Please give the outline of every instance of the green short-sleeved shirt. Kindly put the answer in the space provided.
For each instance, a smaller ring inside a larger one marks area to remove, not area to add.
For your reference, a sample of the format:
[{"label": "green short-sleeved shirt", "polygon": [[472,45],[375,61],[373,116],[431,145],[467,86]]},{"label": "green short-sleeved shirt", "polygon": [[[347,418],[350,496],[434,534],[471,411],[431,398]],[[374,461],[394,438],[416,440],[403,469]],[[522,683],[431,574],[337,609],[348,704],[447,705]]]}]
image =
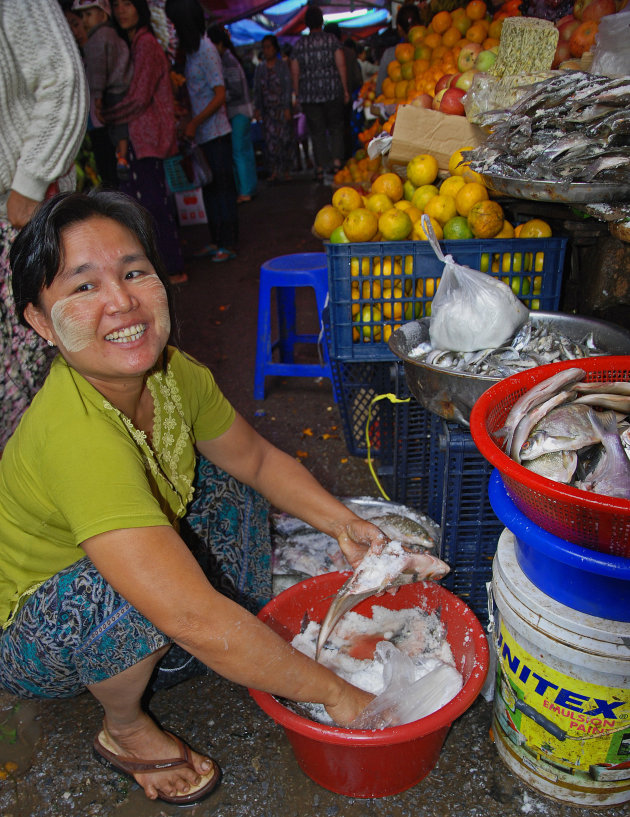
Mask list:
[{"label": "green short-sleeved shirt", "polygon": [[166,372],[158,367],[147,377],[155,408],[152,445],[132,423],[60,357],[56,358],[44,386],[37,394],[0,459],[0,625],[6,625],[23,602],[40,584],[82,557],[81,543],[97,534],[116,529],[178,524],[192,498],[195,463],[195,441],[217,438],[230,427],[236,414],[217,386],[209,370],[169,346]]}]

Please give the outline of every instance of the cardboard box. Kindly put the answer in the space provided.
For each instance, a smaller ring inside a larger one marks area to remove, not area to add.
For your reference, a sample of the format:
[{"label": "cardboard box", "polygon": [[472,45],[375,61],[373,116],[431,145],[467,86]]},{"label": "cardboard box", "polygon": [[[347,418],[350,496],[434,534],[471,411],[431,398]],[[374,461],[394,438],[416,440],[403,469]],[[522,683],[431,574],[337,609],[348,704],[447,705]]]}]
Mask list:
[{"label": "cardboard box", "polygon": [[175,199],[180,226],[184,226],[198,224],[207,223],[207,218],[201,188],[196,188],[188,191],[175,193]]},{"label": "cardboard box", "polygon": [[485,131],[471,123],[463,116],[451,115],[411,105],[403,105],[398,109],[388,161],[393,170],[399,171],[396,166],[404,167],[415,156],[422,153],[431,154],[437,159],[440,171],[448,174],[448,164],[450,156],[457,150],[466,146],[476,147],[485,140]]}]

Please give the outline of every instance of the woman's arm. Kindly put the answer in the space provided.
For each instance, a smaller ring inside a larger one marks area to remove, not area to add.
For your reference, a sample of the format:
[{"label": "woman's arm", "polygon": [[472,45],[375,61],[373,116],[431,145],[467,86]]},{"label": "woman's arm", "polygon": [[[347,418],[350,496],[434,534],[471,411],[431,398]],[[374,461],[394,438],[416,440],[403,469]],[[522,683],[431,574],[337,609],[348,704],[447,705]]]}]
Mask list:
[{"label": "woman's arm", "polygon": [[347,81],[347,72],[344,52],[342,47],[340,47],[335,50],[334,55],[336,66],[340,76],[343,92],[344,102],[348,104],[350,98]]},{"label": "woman's arm", "polygon": [[207,106],[203,109],[187,123],[184,130],[184,134],[187,139],[194,140],[196,132],[199,126],[221,108],[226,99],[225,85],[213,86],[214,96]]},{"label": "woman's arm", "polygon": [[385,544],[386,540],[379,528],[355,515],[321,486],[308,470],[294,459],[261,437],[238,413],[231,427],[216,439],[197,442],[197,447],[204,456],[241,481],[256,489],[276,507],[302,520],[337,539],[344,554],[354,568],[358,565],[370,544]]},{"label": "woman's arm", "polygon": [[120,102],[103,110],[103,120],[108,123],[118,123],[131,121],[139,116],[148,108],[154,97],[157,88],[166,75],[166,80],[170,83],[168,76],[168,65],[165,54],[156,39],[149,32],[142,32],[132,50],[133,62],[133,76],[128,91]]},{"label": "woman's arm", "polygon": [[297,59],[291,58],[291,74],[293,86],[293,92],[297,99],[299,90],[299,82],[300,70],[299,63]]},{"label": "woman's arm", "polygon": [[167,636],[221,675],[235,682],[294,700],[323,703],[337,724],[346,725],[370,702],[372,696],[348,684],[329,670],[297,651],[257,618],[212,588],[200,567],[183,541],[169,525],[112,531],[89,538],[82,547],[101,574],[117,591]]}]

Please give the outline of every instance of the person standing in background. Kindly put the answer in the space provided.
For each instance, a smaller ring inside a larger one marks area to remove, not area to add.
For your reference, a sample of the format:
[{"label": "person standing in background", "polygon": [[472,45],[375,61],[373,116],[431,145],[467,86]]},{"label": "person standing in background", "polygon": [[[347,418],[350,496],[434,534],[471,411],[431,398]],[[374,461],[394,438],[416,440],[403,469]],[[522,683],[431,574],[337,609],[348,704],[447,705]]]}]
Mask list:
[{"label": "person standing in background", "polygon": [[[413,27],[421,24],[420,12],[418,8],[415,4],[408,4],[402,6],[399,10],[396,17],[396,27],[399,38],[399,42],[405,42],[409,31]],[[384,51],[379,64],[376,87],[376,94],[380,95],[382,91],[382,85],[384,80],[387,76],[387,68],[389,63],[395,59],[395,52],[396,46],[393,45]]]},{"label": "person standing in background", "polygon": [[166,14],[173,24],[181,47],[186,56],[184,73],[193,116],[184,128],[184,137],[201,148],[212,171],[213,180],[202,188],[204,203],[213,245],[208,245],[204,253],[210,256],[213,262],[225,262],[235,257],[238,237],[238,220],[237,195],[233,167],[231,129],[225,105],[226,93],[220,55],[213,43],[205,35],[205,23],[203,11],[197,0],[167,0],[165,7]]},{"label": "person standing in background", "polygon": [[292,54],[291,69],[294,92],[306,116],[315,155],[317,181],[323,181],[324,171],[335,172],[342,167],[344,152],[344,106],[351,100],[348,88],[345,57],[342,45],[335,36],[322,30],[323,16],[320,7],[308,5],[305,15],[305,21],[310,33],[298,41]]},{"label": "person standing in background", "polygon": [[235,52],[228,32],[220,24],[209,28],[207,33],[210,40],[216,47],[221,57],[226,93],[226,106],[227,114],[232,130],[232,148],[235,179],[238,193],[237,203],[241,204],[249,201],[256,192],[257,182],[256,162],[251,133],[251,125],[253,109],[246,77],[242,66]]},{"label": "person standing in background", "polygon": [[127,122],[129,131],[129,160],[130,170],[128,179],[120,180],[119,189],[142,203],[151,213],[156,222],[160,250],[168,269],[171,283],[178,284],[186,281],[188,276],[183,272],[184,261],[179,242],[174,203],[166,187],[164,160],[177,153],[176,121],[169,62],[153,31],[150,11],[147,0],[113,0],[112,7],[114,24],[118,33],[130,46],[133,68],[133,77],[127,93],[121,101],[103,109],[103,120],[109,124]]},{"label": "person standing in background", "polygon": [[273,182],[282,177],[286,179],[292,166],[295,139],[291,111],[291,77],[289,68],[281,56],[277,38],[273,35],[266,35],[262,41],[263,58],[256,67],[253,86],[255,117],[258,121],[262,121],[267,161],[270,174],[267,180]]},{"label": "person standing in background", "polygon": [[32,398],[44,381],[50,362],[45,345],[35,333],[19,324],[16,317],[10,277],[9,252],[16,235],[29,221],[37,206],[50,192],[75,189],[74,160],[85,134],[89,97],[85,75],[78,48],[57,0],[0,0],[0,194],[0,406],[0,454]]},{"label": "person standing in background", "polygon": [[[83,47],[84,61],[92,104],[99,119],[103,106],[114,105],[123,98],[129,86],[133,73],[133,68],[128,47],[117,34],[110,22],[111,14],[111,6],[109,0],[74,0],[72,11],[80,14],[87,34],[87,40]],[[116,173],[118,178],[127,179],[129,174],[128,151],[128,130],[126,122],[107,127],[107,135],[116,153]]]}]

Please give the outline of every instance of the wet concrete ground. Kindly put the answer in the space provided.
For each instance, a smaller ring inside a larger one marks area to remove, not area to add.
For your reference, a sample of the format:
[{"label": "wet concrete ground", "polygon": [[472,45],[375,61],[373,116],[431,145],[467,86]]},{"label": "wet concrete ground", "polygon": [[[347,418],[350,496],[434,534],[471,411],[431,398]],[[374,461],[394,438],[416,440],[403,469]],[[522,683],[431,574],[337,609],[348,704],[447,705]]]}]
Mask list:
[{"label": "wet concrete ground", "polygon": [[[149,706],[155,717],[166,727],[217,759],[223,770],[223,782],[209,800],[187,810],[197,817],[361,817],[372,815],[380,817],[465,817],[518,817],[526,815],[621,817],[628,814],[627,805],[604,809],[573,808],[551,800],[527,788],[504,767],[489,737],[492,705],[480,698],[451,728],[437,766],[425,780],[408,791],[392,797],[362,800],[338,795],[321,788],[301,772],[282,729],[259,709],[245,690],[212,674],[154,694]],[[265,436],[290,453],[302,452],[304,463],[328,489],[340,496],[378,494],[364,461],[348,456],[329,382],[298,379],[269,379],[267,400],[255,403],[253,395],[258,272],[261,262],[278,254],[322,249],[309,232],[314,212],[330,199],[330,191],[302,178],[290,184],[267,187],[262,183],[258,197],[241,209],[241,246],[238,259],[221,265],[195,259],[188,262],[189,283],[176,292],[184,348],[210,366],[223,390],[236,406]],[[0,785],[0,814],[4,817],[159,817],[181,813],[177,807],[147,800],[138,785],[100,766],[92,757],[91,744],[101,722],[100,708],[88,693],[72,700],[20,701],[0,691],[0,769],[8,760],[18,766]],[[204,227],[181,230],[188,254],[208,240]],[[306,297],[300,302],[307,320],[313,320],[315,303]]]}]

